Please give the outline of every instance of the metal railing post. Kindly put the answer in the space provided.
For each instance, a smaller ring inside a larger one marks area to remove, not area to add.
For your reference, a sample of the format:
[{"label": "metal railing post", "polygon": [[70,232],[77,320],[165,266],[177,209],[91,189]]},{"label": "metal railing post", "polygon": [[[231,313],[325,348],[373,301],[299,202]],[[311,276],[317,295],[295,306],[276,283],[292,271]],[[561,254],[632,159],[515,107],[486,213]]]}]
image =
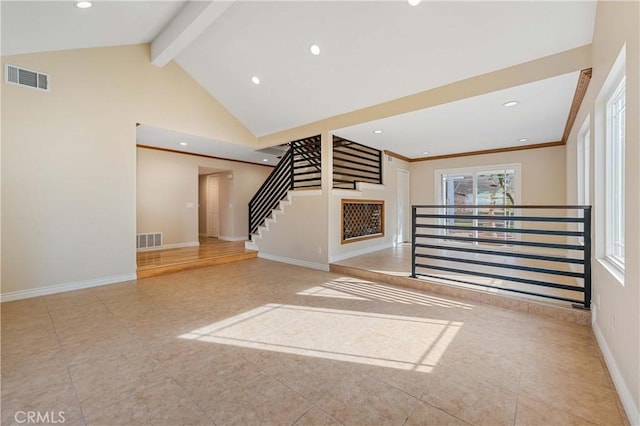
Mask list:
[{"label": "metal railing post", "polygon": [[382,151],[378,151],[378,170],[379,176],[378,181],[379,184],[383,184],[383,156]]},{"label": "metal railing post", "polygon": [[416,235],[417,231],[416,226],[416,216],[417,210],[416,206],[412,206],[412,266],[411,277],[416,279]]},{"label": "metal railing post", "polygon": [[248,203],[248,241],[252,240],[251,239],[251,227],[252,229],[251,222],[252,222],[251,219],[252,214],[251,213],[251,203]]},{"label": "metal railing post", "polygon": [[584,242],[584,295],[584,309],[590,309],[592,294],[591,258],[591,206],[587,206],[583,211],[583,220]]},{"label": "metal railing post", "polygon": [[290,185],[290,189],[293,190],[295,189],[295,177],[294,170],[295,172],[294,166],[295,160],[294,162],[295,154],[295,148],[296,142],[292,142],[291,144],[291,148],[290,169],[290,179],[291,181]]},{"label": "metal railing post", "polygon": [[296,189],[296,178],[294,164],[295,164],[296,150],[296,144],[295,142],[291,142],[291,159],[289,160],[290,164],[289,165],[290,169],[291,183],[290,188],[292,189]]}]

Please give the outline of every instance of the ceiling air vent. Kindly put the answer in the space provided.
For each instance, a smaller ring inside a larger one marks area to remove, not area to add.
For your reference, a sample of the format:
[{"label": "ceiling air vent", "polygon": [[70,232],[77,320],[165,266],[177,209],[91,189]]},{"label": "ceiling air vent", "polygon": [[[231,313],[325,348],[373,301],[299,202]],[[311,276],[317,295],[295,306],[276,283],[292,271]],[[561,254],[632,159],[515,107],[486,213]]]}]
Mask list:
[{"label": "ceiling air vent", "polygon": [[41,90],[48,91],[50,82],[48,75],[34,71],[7,64],[5,71],[5,81],[9,83],[25,86]]}]

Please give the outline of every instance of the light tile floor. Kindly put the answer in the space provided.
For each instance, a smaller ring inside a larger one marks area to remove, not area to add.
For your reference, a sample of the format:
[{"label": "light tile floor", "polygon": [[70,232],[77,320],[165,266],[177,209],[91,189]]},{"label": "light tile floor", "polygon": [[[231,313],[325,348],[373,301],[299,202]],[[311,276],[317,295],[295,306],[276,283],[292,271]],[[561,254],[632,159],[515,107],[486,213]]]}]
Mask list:
[{"label": "light tile floor", "polygon": [[16,413],[33,411],[51,415],[63,412],[66,425],[195,424],[274,424],[422,425],[426,424],[547,425],[621,425],[627,423],[589,327],[542,318],[500,308],[263,260],[254,259],[147,279],[2,304],[1,375],[2,425],[16,424]]}]

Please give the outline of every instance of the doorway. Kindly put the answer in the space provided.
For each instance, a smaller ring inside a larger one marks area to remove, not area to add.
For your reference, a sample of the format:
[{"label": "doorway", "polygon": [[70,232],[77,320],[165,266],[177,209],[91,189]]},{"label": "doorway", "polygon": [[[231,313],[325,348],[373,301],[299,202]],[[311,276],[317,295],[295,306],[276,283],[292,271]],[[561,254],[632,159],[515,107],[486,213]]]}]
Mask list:
[{"label": "doorway", "polygon": [[218,238],[219,236],[219,177],[216,173],[215,175],[208,175],[206,178],[206,236]]},{"label": "doorway", "polygon": [[398,244],[405,242],[409,242],[411,239],[411,220],[410,215],[411,211],[410,206],[410,175],[408,170],[398,169],[397,172],[397,210],[396,239],[395,243]]}]

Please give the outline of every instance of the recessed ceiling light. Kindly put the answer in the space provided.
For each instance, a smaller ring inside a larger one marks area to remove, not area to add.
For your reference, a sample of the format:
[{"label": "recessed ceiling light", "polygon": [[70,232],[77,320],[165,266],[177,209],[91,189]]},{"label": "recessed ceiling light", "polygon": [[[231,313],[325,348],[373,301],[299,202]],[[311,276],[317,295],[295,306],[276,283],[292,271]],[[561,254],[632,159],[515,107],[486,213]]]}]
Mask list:
[{"label": "recessed ceiling light", "polygon": [[422,0],[408,0],[409,5],[413,6],[417,6],[421,1]]},{"label": "recessed ceiling light", "polygon": [[423,150],[422,155],[429,155],[429,152],[428,151],[424,151]]},{"label": "recessed ceiling light", "polygon": [[310,52],[311,54],[316,56],[320,54],[320,48],[318,45],[314,44],[310,46]]},{"label": "recessed ceiling light", "polygon": [[519,104],[519,101],[515,100],[513,100],[511,101],[506,102],[502,105],[505,107],[511,107],[515,106]]},{"label": "recessed ceiling light", "polygon": [[377,129],[372,132],[375,134],[381,134],[384,132],[380,129]]},{"label": "recessed ceiling light", "polygon": [[261,160],[264,162],[268,162],[269,160],[265,158],[266,159]]},{"label": "recessed ceiling light", "polygon": [[528,138],[522,138],[518,139],[518,142],[527,142],[528,140]]},{"label": "recessed ceiling light", "polygon": [[185,142],[180,142],[179,144],[183,146],[187,146],[188,144]]},{"label": "recessed ceiling light", "polygon": [[84,9],[92,7],[92,2],[88,1],[77,1],[76,3],[75,1],[75,6],[78,8]]},{"label": "recessed ceiling light", "polygon": [[260,80],[259,77],[255,76],[252,76],[251,80],[255,85],[259,85],[260,84]]}]

